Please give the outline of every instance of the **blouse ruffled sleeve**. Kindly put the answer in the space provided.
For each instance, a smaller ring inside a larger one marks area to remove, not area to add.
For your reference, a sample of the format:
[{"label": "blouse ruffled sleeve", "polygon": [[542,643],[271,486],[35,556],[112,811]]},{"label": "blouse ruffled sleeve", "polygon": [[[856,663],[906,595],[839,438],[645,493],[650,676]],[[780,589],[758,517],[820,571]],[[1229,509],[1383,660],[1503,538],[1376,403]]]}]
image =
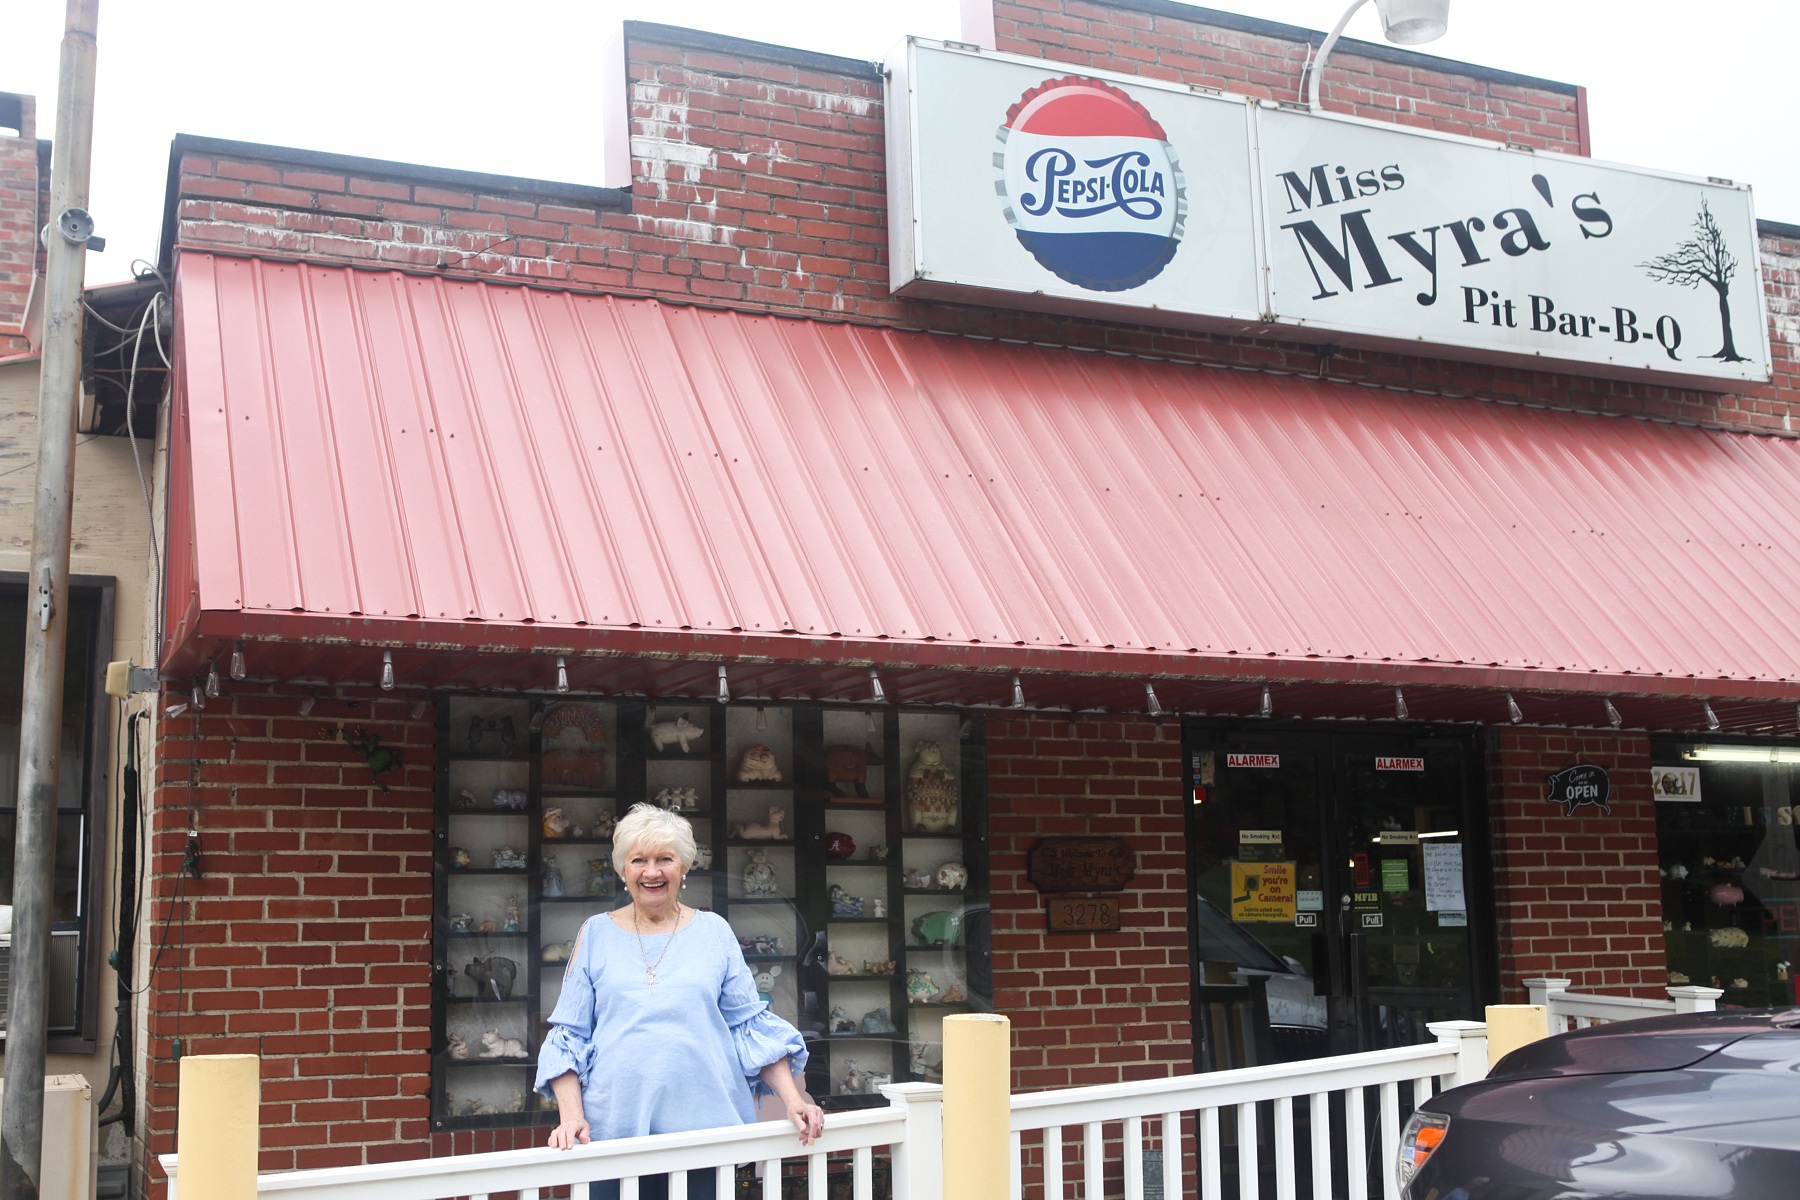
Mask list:
[{"label": "blouse ruffled sleeve", "polygon": [[553,1100],[551,1082],[570,1071],[576,1074],[584,1092],[594,1064],[595,1050],[592,1040],[595,1019],[593,974],[586,960],[587,931],[584,927],[572,949],[558,1001],[549,1019],[550,1031],[539,1051],[535,1090]]},{"label": "blouse ruffled sleeve", "polygon": [[773,1094],[761,1077],[763,1067],[788,1059],[796,1082],[801,1083],[809,1055],[803,1038],[795,1027],[774,1013],[759,996],[741,950],[729,935],[728,925],[724,930],[722,949],[726,959],[726,969],[720,997],[721,1012],[729,1030],[740,1068],[757,1096]]}]

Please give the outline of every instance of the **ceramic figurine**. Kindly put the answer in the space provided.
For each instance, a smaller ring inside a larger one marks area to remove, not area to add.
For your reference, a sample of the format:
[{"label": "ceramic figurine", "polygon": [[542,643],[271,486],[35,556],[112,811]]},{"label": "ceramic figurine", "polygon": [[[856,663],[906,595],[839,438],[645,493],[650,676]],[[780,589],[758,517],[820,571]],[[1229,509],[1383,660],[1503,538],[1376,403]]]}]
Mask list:
[{"label": "ceramic figurine", "polygon": [[451,851],[452,862],[454,869],[466,869],[472,867],[472,856],[470,851],[461,847],[453,847]]},{"label": "ceramic figurine", "polygon": [[768,810],[767,823],[741,822],[734,826],[732,836],[742,839],[759,840],[782,840],[781,825],[787,815],[783,808],[771,805]]},{"label": "ceramic figurine", "polygon": [[925,832],[944,832],[954,828],[959,818],[959,797],[954,777],[944,761],[940,745],[934,741],[921,741],[914,746],[914,760],[908,771],[905,789],[906,803],[914,829]]},{"label": "ceramic figurine", "polygon": [[525,1111],[527,1100],[527,1094],[521,1089],[515,1089],[509,1104],[508,1112],[520,1113]]},{"label": "ceramic figurine", "polygon": [[965,888],[968,882],[968,871],[961,862],[950,862],[942,865],[937,869],[935,879],[938,888],[951,891],[959,891]]},{"label": "ceramic figurine", "polygon": [[487,736],[494,735],[502,755],[512,755],[517,747],[516,727],[511,716],[484,718],[478,715],[471,715],[468,732],[469,752],[480,753]]},{"label": "ceramic figurine", "polygon": [[653,802],[660,808],[670,811],[694,810],[697,806],[697,788],[669,788],[660,789],[653,798]]},{"label": "ceramic figurine", "polygon": [[897,1032],[897,1028],[891,1018],[887,1008],[880,1007],[871,1010],[862,1017],[860,1023],[860,1031],[865,1034],[876,1035],[891,1034]]},{"label": "ceramic figurine", "polygon": [[882,843],[870,847],[868,851],[868,858],[875,862],[884,862],[889,858],[890,848]]},{"label": "ceramic figurine", "polygon": [[775,981],[783,972],[783,967],[779,964],[772,964],[753,972],[753,981],[760,999],[767,1003],[772,999],[772,992]]},{"label": "ceramic figurine", "polygon": [[846,745],[827,747],[825,758],[827,782],[834,796],[869,799],[866,780],[870,757],[865,750]]},{"label": "ceramic figurine", "polygon": [[1741,904],[1744,899],[1744,893],[1741,887],[1733,883],[1727,882],[1722,882],[1712,886],[1708,892],[1708,899],[1713,905],[1723,907],[1731,907]]},{"label": "ceramic figurine", "polygon": [[779,894],[775,868],[768,860],[767,852],[759,849],[749,851],[746,867],[743,872],[743,881],[746,895],[752,897],[773,896]]},{"label": "ceramic figurine", "polygon": [[890,975],[894,973],[896,964],[894,960],[865,960],[863,964],[863,973],[871,975]]},{"label": "ceramic figurine", "polygon": [[485,958],[477,957],[464,967],[465,974],[475,981],[478,995],[484,999],[491,998],[495,1001],[503,1001],[509,998],[518,974],[519,964],[510,959],[496,955]]},{"label": "ceramic figurine", "polygon": [[871,910],[870,915],[876,918],[882,918],[886,917],[886,904],[884,898],[876,897],[870,901]]},{"label": "ceramic figurine", "polygon": [[454,932],[464,933],[472,931],[473,926],[473,917],[464,911],[453,915],[449,919],[450,929]]},{"label": "ceramic figurine", "polygon": [[826,857],[831,860],[843,860],[851,858],[854,854],[856,847],[854,840],[849,834],[841,832],[831,832],[826,836],[824,847]]},{"label": "ceramic figurine", "polygon": [[502,1037],[496,1029],[488,1029],[481,1034],[482,1051],[480,1057],[487,1058],[527,1058],[528,1054],[524,1044],[519,1038]]},{"label": "ceramic figurine", "polygon": [[529,801],[528,792],[523,789],[516,789],[498,788],[492,794],[492,805],[497,808],[509,810],[521,810],[527,807]]},{"label": "ceramic figurine", "polygon": [[616,823],[616,817],[612,812],[603,809],[597,811],[589,835],[598,839],[608,839],[612,836]]},{"label": "ceramic figurine", "polygon": [[930,1045],[922,1040],[915,1040],[910,1043],[909,1073],[913,1076],[915,1081],[924,1081],[930,1070],[926,1056]]},{"label": "ceramic figurine", "polygon": [[1709,930],[1708,935],[1710,945],[1715,948],[1741,948],[1749,945],[1749,934],[1743,929],[1731,927]]},{"label": "ceramic figurine", "polygon": [[611,894],[610,878],[611,864],[607,859],[592,859],[587,862],[588,872],[586,884],[586,891],[589,896],[607,896]]},{"label": "ceramic figurine", "polygon": [[478,799],[471,790],[465,788],[460,790],[453,806],[460,809],[473,809],[479,807]]},{"label": "ceramic figurine", "polygon": [[903,887],[914,890],[929,889],[931,885],[931,877],[923,871],[915,868],[906,868],[903,874]]},{"label": "ceramic figurine", "polygon": [[945,990],[940,998],[940,1003],[962,1003],[967,1001],[967,996],[963,988],[958,984],[953,983]]},{"label": "ceramic figurine", "polygon": [[828,955],[827,964],[828,974],[834,976],[843,976],[855,974],[855,968],[852,962],[836,952],[832,952]]},{"label": "ceramic figurine", "polygon": [[848,1016],[842,1006],[833,1006],[828,1017],[828,1034],[843,1034],[856,1032],[856,1024]]},{"label": "ceramic figurine", "polygon": [[1775,964],[1776,970],[1776,977],[1778,981],[1787,981],[1790,977],[1790,969],[1792,965],[1790,961],[1779,961]]},{"label": "ceramic figurine", "polygon": [[935,983],[930,974],[921,969],[908,969],[905,987],[909,1003],[914,1004],[932,1003],[941,995],[941,991]]},{"label": "ceramic figurine", "polygon": [[855,1094],[860,1093],[862,1086],[862,1074],[855,1060],[846,1060],[846,1071],[840,1083],[840,1090],[845,1093]]},{"label": "ceramic figurine", "polygon": [[1691,982],[1689,977],[1683,973],[1679,972],[1671,972],[1669,976],[1669,984],[1678,986],[1687,984]]},{"label": "ceramic figurine", "polygon": [[542,838],[553,840],[561,838],[569,834],[570,822],[561,807],[554,807],[546,810],[542,818]]},{"label": "ceramic figurine", "polygon": [[713,852],[710,846],[702,845],[697,845],[695,855],[694,870],[707,870],[711,868],[713,859]]},{"label": "ceramic figurine", "polygon": [[542,895],[549,898],[559,898],[565,895],[564,885],[559,865],[554,859],[546,860],[544,878],[541,891]]},{"label": "ceramic figurine", "polygon": [[833,917],[847,918],[862,917],[865,902],[862,898],[850,896],[841,885],[832,884],[828,894]]},{"label": "ceramic figurine", "polygon": [[493,865],[495,869],[524,869],[527,865],[527,860],[523,852],[509,846],[502,846],[494,849],[492,853]]},{"label": "ceramic figurine", "polygon": [[1734,989],[1743,989],[1749,987],[1747,979],[1740,977],[1734,977],[1731,981],[1729,986]]},{"label": "ceramic figurine", "polygon": [[508,897],[504,904],[501,932],[508,933],[516,933],[521,931],[519,900],[515,897]]},{"label": "ceramic figurine", "polygon": [[547,963],[567,962],[571,956],[574,945],[573,941],[546,943],[541,950],[541,961]]},{"label": "ceramic figurine", "polygon": [[541,724],[541,783],[551,787],[601,787],[606,783],[605,733],[600,712],[592,706],[574,703],[559,703],[547,709]]},{"label": "ceramic figurine", "polygon": [[947,910],[937,910],[920,916],[913,921],[911,927],[918,945],[954,945],[959,941],[962,930],[963,919],[960,913]]},{"label": "ceramic figurine", "polygon": [[778,783],[782,781],[782,775],[772,750],[766,745],[757,744],[749,747],[743,752],[736,770],[735,778],[738,783],[765,782]]},{"label": "ceramic figurine", "polygon": [[489,934],[496,932],[498,927],[496,921],[492,919],[488,919],[480,922],[477,928],[478,932]]},{"label": "ceramic figurine", "polygon": [[678,745],[682,753],[690,752],[691,743],[704,735],[706,729],[693,723],[684,712],[676,720],[652,722],[648,727],[649,739],[654,749],[661,752],[671,745]]},{"label": "ceramic figurine", "polygon": [[470,1054],[470,1049],[467,1043],[460,1035],[450,1034],[447,1039],[447,1056],[453,1060],[466,1060]]},{"label": "ceramic figurine", "polygon": [[880,1087],[892,1083],[891,1073],[877,1073],[872,1072],[864,1074],[864,1094],[879,1094]]}]

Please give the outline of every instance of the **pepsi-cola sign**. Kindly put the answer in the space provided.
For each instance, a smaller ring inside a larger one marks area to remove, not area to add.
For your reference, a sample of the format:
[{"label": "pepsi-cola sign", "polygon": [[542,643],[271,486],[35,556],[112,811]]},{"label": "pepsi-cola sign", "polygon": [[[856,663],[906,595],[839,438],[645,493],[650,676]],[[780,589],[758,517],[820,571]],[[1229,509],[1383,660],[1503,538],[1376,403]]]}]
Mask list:
[{"label": "pepsi-cola sign", "polygon": [[998,185],[1006,220],[1022,246],[1048,271],[1078,287],[1106,293],[1134,289],[1158,275],[1179,250],[1187,209],[1179,163],[1163,129],[1144,107],[1118,88],[1094,79],[1067,76],[1028,90],[1009,110],[999,128]]},{"label": "pepsi-cola sign", "polygon": [[1765,297],[1748,187],[1727,181],[1688,178],[1334,114],[1319,114],[1170,83],[913,39],[889,67],[887,106],[890,288],[903,297],[993,304],[1246,335],[1301,339],[1726,390],[1772,378]]}]

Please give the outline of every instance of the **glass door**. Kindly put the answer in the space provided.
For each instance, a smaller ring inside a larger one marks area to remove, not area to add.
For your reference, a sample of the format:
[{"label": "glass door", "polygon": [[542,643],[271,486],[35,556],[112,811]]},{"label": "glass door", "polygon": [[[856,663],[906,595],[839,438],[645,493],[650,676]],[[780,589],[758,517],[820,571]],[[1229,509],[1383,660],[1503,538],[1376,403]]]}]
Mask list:
[{"label": "glass door", "polygon": [[1428,1041],[1427,1021],[1474,1016],[1493,991],[1490,880],[1484,824],[1478,819],[1479,748],[1473,736],[1424,735],[1398,726],[1390,732],[1325,733],[1299,728],[1194,723],[1186,729],[1196,1057],[1201,1070],[1342,1053]]}]

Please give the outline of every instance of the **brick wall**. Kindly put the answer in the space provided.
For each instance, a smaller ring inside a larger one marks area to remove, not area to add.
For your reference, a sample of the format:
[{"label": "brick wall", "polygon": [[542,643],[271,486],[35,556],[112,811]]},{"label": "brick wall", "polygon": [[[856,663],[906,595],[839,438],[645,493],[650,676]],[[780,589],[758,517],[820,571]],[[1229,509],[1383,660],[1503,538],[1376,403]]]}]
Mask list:
[{"label": "brick wall", "polygon": [[[1500,730],[1490,768],[1489,795],[1493,827],[1503,1002],[1524,1002],[1523,978],[1544,975],[1570,978],[1576,989],[1666,998],[1667,977],[1656,842],[1656,820],[1650,786],[1650,746],[1647,737],[1585,731]],[[1545,800],[1545,776],[1581,761],[1609,769],[1611,814],[1584,807],[1571,817]]]},{"label": "brick wall", "polygon": [[[1789,431],[1800,399],[1799,330],[1778,320],[1778,383],[1753,395],[1709,393],[1356,350],[1339,350],[1326,363],[1315,346],[895,299],[887,294],[882,81],[872,65],[658,27],[640,28],[628,47],[633,180],[629,212],[513,190],[422,182],[392,164],[348,161],[331,168],[215,146],[182,157],[177,215],[180,245],[653,295],[685,301],[1068,344],[1331,376],[1427,391],[1765,431]],[[1047,28],[1031,41],[1017,23],[1024,7],[1001,5],[1005,49],[1264,95],[1290,93],[1307,43],[1157,15],[1175,6],[1140,0],[1110,10],[1067,0],[1044,0]],[[1575,97],[1569,92],[1446,74],[1345,52],[1327,75],[1344,104],[1366,91],[1378,116],[1481,136],[1575,149]],[[1764,244],[1765,264],[1792,280],[1800,247]]]},{"label": "brick wall", "polygon": [[[174,1151],[178,1036],[184,1053],[255,1053],[262,1056],[262,1170],[316,1167],[416,1156],[428,1132],[433,790],[432,725],[407,719],[411,701],[322,696],[310,717],[298,716],[299,692],[234,689],[204,711],[161,721],[149,887],[148,1073],[140,1138],[150,1155]],[[406,768],[385,793],[372,785],[367,767],[337,735],[342,727],[365,727],[402,750]],[[199,830],[203,879],[180,877],[189,828]]]},{"label": "brick wall", "polygon": [[[1148,720],[1085,718],[990,717],[987,724],[990,856],[996,1008],[1012,1019],[1015,1087],[1035,1089],[1159,1078],[1192,1070],[1185,837],[1180,798],[1180,733],[1173,721],[1159,743]],[[1040,838],[1052,836],[1115,836],[1124,838],[1137,855],[1137,875],[1121,897],[1122,933],[1094,935],[1046,935],[1043,897],[1026,878],[1027,853]]]},{"label": "brick wall", "polygon": [[20,95],[21,117],[16,137],[10,132],[0,133],[0,357],[29,351],[29,345],[20,330],[39,257],[37,235],[41,211],[48,207],[41,188],[48,182],[39,178],[39,150],[35,129],[35,99]]}]

